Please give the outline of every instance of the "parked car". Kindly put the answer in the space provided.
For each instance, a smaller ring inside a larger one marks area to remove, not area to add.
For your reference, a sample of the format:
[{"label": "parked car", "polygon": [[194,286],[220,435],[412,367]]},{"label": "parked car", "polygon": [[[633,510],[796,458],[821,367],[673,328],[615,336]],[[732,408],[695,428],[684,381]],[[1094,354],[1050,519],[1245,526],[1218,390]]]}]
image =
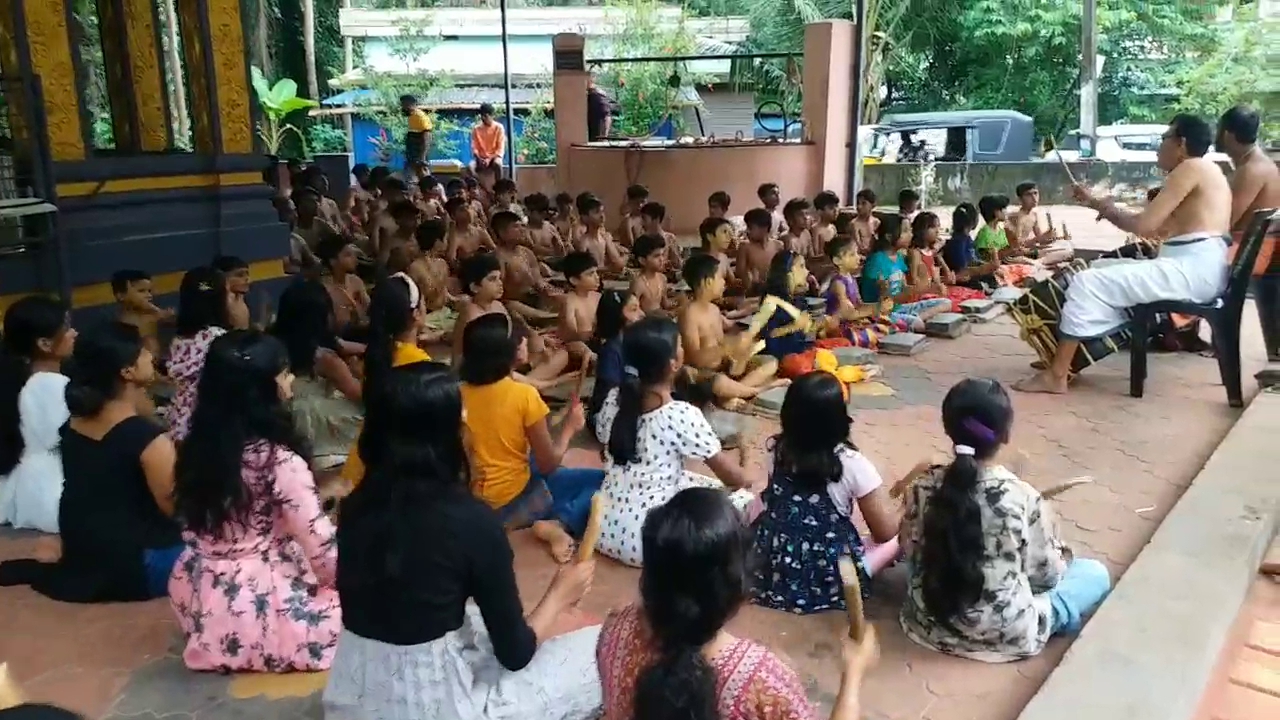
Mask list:
[{"label": "parked car", "polygon": [[[1095,136],[1091,138],[1078,129],[1071,131],[1056,145],[1056,149],[1044,153],[1044,160],[1055,160],[1059,155],[1068,162],[1091,158],[1109,162],[1154,162],[1164,133],[1168,130],[1168,126],[1160,124],[1117,124],[1097,127]],[[1211,148],[1206,157],[1217,162],[1229,162],[1228,156]]]},{"label": "parked car", "polygon": [[1034,121],[1028,116],[1011,110],[969,110],[923,113],[896,113],[885,115],[873,131],[882,139],[871,144],[878,151],[866,161],[884,163],[934,161],[947,162],[1015,162],[1035,159],[1039,154],[1035,141]]}]

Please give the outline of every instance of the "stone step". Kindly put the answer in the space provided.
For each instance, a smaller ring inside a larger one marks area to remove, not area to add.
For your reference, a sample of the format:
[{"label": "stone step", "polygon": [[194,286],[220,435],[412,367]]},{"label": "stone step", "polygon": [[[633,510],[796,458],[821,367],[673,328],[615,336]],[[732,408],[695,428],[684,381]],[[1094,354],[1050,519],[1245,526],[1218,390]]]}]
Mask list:
[{"label": "stone step", "polygon": [[942,313],[931,318],[926,322],[925,333],[932,337],[957,338],[967,333],[971,329],[968,317],[959,313]]}]

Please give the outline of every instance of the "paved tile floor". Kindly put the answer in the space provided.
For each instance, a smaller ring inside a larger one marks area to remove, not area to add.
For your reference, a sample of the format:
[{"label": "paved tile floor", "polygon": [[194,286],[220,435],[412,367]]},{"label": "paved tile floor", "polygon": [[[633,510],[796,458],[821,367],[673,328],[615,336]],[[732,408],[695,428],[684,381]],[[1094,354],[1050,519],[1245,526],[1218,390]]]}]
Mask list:
[{"label": "paved tile floor", "polygon": [[[1214,361],[1189,354],[1153,356],[1145,399],[1127,397],[1127,356],[1122,353],[1085,372],[1067,397],[1015,396],[1017,416],[1014,445],[1028,455],[1024,476],[1041,487],[1078,475],[1093,475],[1098,482],[1063,495],[1058,501],[1064,533],[1081,555],[1101,558],[1118,576],[1126,569],[1239,414],[1227,406]],[[318,692],[324,676],[230,677],[186,672],[177,654],[178,639],[167,603],[84,607],[52,603],[24,589],[0,589],[0,656],[33,700],[56,702],[96,718],[319,718]],[[902,573],[891,569],[878,583],[867,609],[882,638],[882,660],[864,684],[865,716],[879,720],[1013,720],[1065,651],[1068,642],[1055,640],[1042,656],[1016,664],[990,665],[938,655],[911,645],[898,629],[895,612],[903,593]],[[939,420],[940,399],[953,383],[968,375],[991,376],[1008,383],[1026,374],[1033,355],[1007,317],[954,341],[939,340],[915,359],[882,358],[891,396],[856,396],[854,439],[891,481],[923,458],[948,451]],[[812,700],[824,705],[832,701],[838,679],[839,635],[846,627],[840,612],[802,618],[749,606],[733,622],[732,630],[770,645],[787,656],[806,680]],[[583,611],[598,616],[634,598],[638,572],[604,561]],[[520,586],[527,603],[536,602],[555,568],[531,537],[514,535]],[[763,474],[763,442],[777,428],[771,421],[751,419],[744,452],[750,469]],[[1261,367],[1262,349],[1252,308],[1245,315],[1247,378]],[[36,542],[33,536],[3,531],[0,535],[0,559],[27,556]],[[571,464],[599,462],[589,450],[574,450]]]},{"label": "paved tile floor", "polygon": [[[1224,649],[1197,713],[1196,720],[1261,720],[1280,717],[1280,577],[1259,575],[1250,590],[1227,645]],[[1273,547],[1273,553],[1280,561],[1280,540]]]}]

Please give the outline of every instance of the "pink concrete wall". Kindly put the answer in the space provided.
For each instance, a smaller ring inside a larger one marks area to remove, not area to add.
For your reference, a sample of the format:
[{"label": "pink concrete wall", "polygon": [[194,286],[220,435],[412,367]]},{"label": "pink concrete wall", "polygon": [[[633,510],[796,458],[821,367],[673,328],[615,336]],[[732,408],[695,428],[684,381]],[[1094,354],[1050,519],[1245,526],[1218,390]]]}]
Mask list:
[{"label": "pink concrete wall", "polygon": [[557,179],[557,168],[553,165],[538,165],[534,166],[517,166],[515,174],[515,179],[520,197],[535,193],[542,193],[553,199],[560,190]]},{"label": "pink concrete wall", "polygon": [[643,150],[601,147],[571,147],[569,160],[573,170],[571,186],[559,188],[575,194],[589,189],[603,200],[612,226],[628,185],[639,182],[649,188],[652,199],[665,205],[673,231],[679,234],[694,234],[707,213],[706,198],[715,191],[726,191],[732,198],[731,214],[740,214],[759,205],[755,190],[764,182],[778,182],[784,201],[796,195],[811,197],[822,188],[809,186],[817,175],[813,166],[819,161],[813,145],[796,143],[747,146],[697,146]]}]

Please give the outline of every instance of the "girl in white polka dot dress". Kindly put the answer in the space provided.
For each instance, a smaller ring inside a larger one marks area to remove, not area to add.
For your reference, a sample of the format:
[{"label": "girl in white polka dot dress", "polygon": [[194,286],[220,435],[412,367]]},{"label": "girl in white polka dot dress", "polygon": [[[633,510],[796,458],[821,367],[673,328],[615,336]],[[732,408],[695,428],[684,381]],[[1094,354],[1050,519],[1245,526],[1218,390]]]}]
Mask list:
[{"label": "girl in white polka dot dress", "polygon": [[[702,412],[691,404],[672,399],[673,383],[684,362],[677,323],[664,318],[646,318],[626,330],[623,341],[624,382],[608,394],[596,418],[597,436],[605,446],[606,474],[602,489],[609,502],[597,550],[607,556],[637,568],[642,564],[641,529],[648,511],[663,504],[681,490],[691,487],[724,488],[740,511],[754,499],[741,467],[723,451],[718,437]],[[720,481],[684,470],[685,459],[703,460]]]}]

